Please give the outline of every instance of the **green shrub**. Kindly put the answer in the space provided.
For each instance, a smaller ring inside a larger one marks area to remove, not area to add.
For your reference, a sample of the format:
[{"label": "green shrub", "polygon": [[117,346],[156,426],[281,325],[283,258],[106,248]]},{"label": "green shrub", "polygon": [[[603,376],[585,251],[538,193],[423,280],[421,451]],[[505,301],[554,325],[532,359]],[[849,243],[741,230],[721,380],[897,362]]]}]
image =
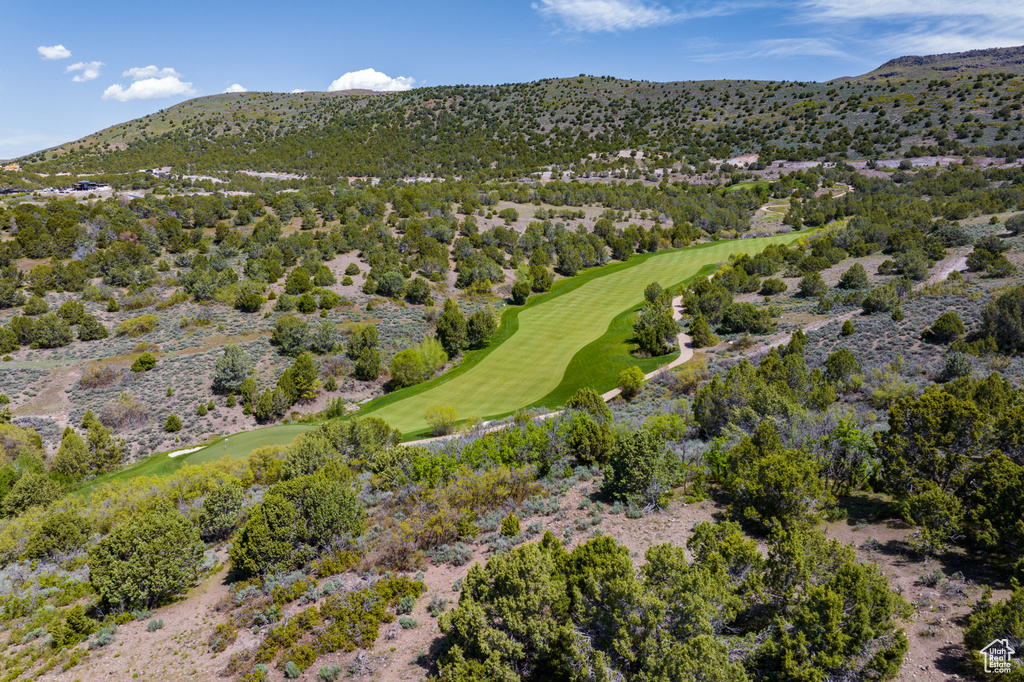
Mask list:
[{"label": "green shrub", "polygon": [[180,418],[174,414],[170,414],[165,421],[164,426],[165,431],[172,433],[180,431],[182,428],[182,422]]},{"label": "green shrub", "polygon": [[758,523],[765,531],[777,528],[790,529],[814,525],[823,518],[824,512],[834,505],[834,500],[828,491],[821,475],[821,466],[814,456],[804,450],[784,450],[778,445],[777,436],[768,444],[756,438],[744,442],[730,453],[729,458],[732,476],[730,485],[734,500],[732,511],[740,517]]},{"label": "green shrub", "polygon": [[854,325],[852,321],[848,319],[843,324],[840,332],[841,336],[848,336],[852,335],[855,331]]},{"label": "green shrub", "polygon": [[309,292],[313,287],[308,269],[298,265],[288,276],[285,285],[285,292],[290,295],[300,295]]},{"label": "green shrub", "polygon": [[767,278],[762,281],[759,293],[764,296],[771,296],[785,292],[788,288],[786,284],[783,280],[776,278]]},{"label": "green shrub", "polygon": [[80,319],[78,329],[78,336],[80,340],[84,341],[99,340],[109,337],[109,332],[106,328],[94,315],[86,314]]},{"label": "green shrub", "polygon": [[946,382],[953,381],[962,377],[969,377],[973,369],[973,363],[969,354],[958,352],[951,352],[946,355],[944,367],[939,380]]},{"label": "green shrub", "polygon": [[[991,592],[987,590],[977,604],[968,619],[963,636],[963,642],[967,650],[971,652],[971,657],[980,676],[985,668],[985,661],[979,652],[996,639],[1008,639],[1012,642],[1024,642],[1024,584],[1016,582],[1008,599],[993,602]],[[1011,673],[1004,677],[1008,680],[1019,680],[1024,667],[1019,658],[1011,660]]]},{"label": "green shrub", "polygon": [[950,311],[941,314],[926,332],[929,337],[940,342],[947,342],[955,339],[966,333],[966,329],[956,312]]},{"label": "green shrub", "polygon": [[154,632],[164,628],[164,623],[163,619],[153,619],[148,622],[147,627],[147,632]]},{"label": "green shrub", "polygon": [[157,363],[157,358],[151,352],[144,352],[131,364],[131,371],[136,372],[144,372],[153,369]]},{"label": "green shrub", "polygon": [[439,341],[434,338],[427,338],[396,354],[392,359],[390,366],[392,380],[396,388],[400,388],[422,382],[432,377],[447,361],[448,357]]},{"label": "green shrub", "polygon": [[805,298],[817,298],[827,293],[828,288],[819,272],[810,272],[799,281],[798,286],[798,296]]},{"label": "green shrub", "polygon": [[354,492],[348,485],[326,479],[322,474],[309,476],[301,476],[275,485],[267,492],[262,501],[251,509],[249,517],[231,547],[230,554],[233,567],[245,575],[263,575],[272,570],[283,571],[292,570],[305,564],[323,549],[347,538],[361,535],[365,513]]},{"label": "green shrub", "polygon": [[23,306],[23,314],[31,316],[38,316],[49,312],[49,306],[43,298],[33,294]]},{"label": "green shrub", "polygon": [[436,436],[448,435],[453,431],[455,424],[458,419],[458,415],[455,409],[451,407],[437,406],[432,406],[425,411],[425,419],[432,429],[433,434]]},{"label": "green shrub", "polygon": [[516,305],[525,305],[531,291],[530,282],[523,280],[517,280],[512,287],[511,294],[513,301]]},{"label": "green shrub", "polygon": [[200,403],[197,409],[196,414],[199,416],[206,416],[208,412],[207,404],[203,403]]},{"label": "green shrub", "polygon": [[851,352],[843,347],[828,356],[825,363],[825,378],[832,383],[838,383],[847,382],[856,375],[861,373],[861,367],[859,363]]},{"label": "green shrub", "polygon": [[[276,298],[276,302],[274,308],[275,312],[291,312],[295,307],[295,298],[289,294],[283,293]],[[275,292],[271,292],[272,295]]]},{"label": "green shrub", "polygon": [[617,383],[622,395],[625,399],[630,400],[638,394],[643,386],[645,380],[645,376],[642,370],[638,367],[634,365],[623,370],[619,374]]},{"label": "green shrub", "polygon": [[468,348],[478,348],[483,346],[493,335],[497,327],[497,322],[493,311],[489,305],[486,308],[477,310],[470,315],[467,321],[466,332],[466,343]]},{"label": "green shrub", "polygon": [[444,308],[437,321],[435,334],[448,356],[454,358],[467,346],[467,323],[464,315],[455,300],[450,298],[445,301]]},{"label": "green shrub", "polygon": [[64,319],[70,324],[75,325],[80,323],[85,314],[84,309],[84,305],[78,301],[65,301],[56,311],[58,315]]},{"label": "green shrub", "polygon": [[320,668],[317,679],[323,682],[335,682],[343,671],[341,666],[333,665],[335,666],[325,666]]},{"label": "green shrub", "polygon": [[563,437],[568,453],[584,464],[588,465],[597,463],[602,464],[606,463],[608,453],[614,443],[614,437],[609,420],[601,423],[588,413],[580,411],[573,411],[568,421],[563,428]]},{"label": "green shrub", "polygon": [[138,317],[127,319],[119,324],[116,329],[117,336],[137,337],[155,330],[158,324],[158,317],[152,314],[146,314]]},{"label": "green shrub", "polygon": [[303,293],[298,299],[296,305],[297,309],[300,313],[307,314],[314,313],[317,309],[317,301],[310,293]]},{"label": "green shrub", "polygon": [[309,326],[307,322],[293,315],[287,315],[278,319],[275,323],[270,342],[279,347],[281,353],[288,356],[295,357],[305,350],[308,344]]},{"label": "green shrub", "polygon": [[20,476],[7,493],[2,500],[2,511],[5,516],[14,516],[32,507],[39,506],[45,506],[62,497],[63,493],[61,486],[43,473],[29,472]]},{"label": "green shrub", "polygon": [[170,597],[180,593],[193,585],[198,578],[205,548],[194,525],[175,511],[154,511],[130,519],[115,527],[110,534],[89,550],[90,581],[105,603],[111,606],[127,609],[154,608]]},{"label": "green shrub", "polygon": [[[0,329],[0,352],[5,354],[19,350],[21,345],[17,332],[3,325]],[[5,355],[5,361],[9,361],[10,355]]]},{"label": "green shrub", "polygon": [[236,293],[234,301],[234,307],[238,310],[245,313],[251,313],[258,312],[262,307],[265,301],[262,295],[262,287],[251,281],[247,281],[240,284]]},{"label": "green shrub", "polygon": [[245,496],[241,487],[233,483],[227,483],[216,488],[207,494],[203,502],[200,518],[200,535],[205,542],[224,540],[234,531],[238,524],[245,500]]},{"label": "green shrub", "polygon": [[510,514],[502,520],[501,527],[501,534],[506,537],[516,537],[520,535],[521,531],[520,521],[519,517],[514,514]]},{"label": "green shrub", "polygon": [[655,356],[667,354],[674,349],[678,331],[678,326],[672,315],[671,307],[660,299],[652,303],[647,303],[638,315],[633,325],[633,329],[640,351]]},{"label": "green shrub", "polygon": [[720,331],[726,333],[748,333],[762,334],[769,333],[775,330],[776,324],[771,318],[771,310],[746,302],[736,302],[727,306],[723,311]]},{"label": "green shrub", "polygon": [[566,403],[566,409],[578,410],[586,412],[596,419],[599,423],[604,423],[612,419],[612,414],[610,409],[598,393],[593,388],[585,387],[576,391]]},{"label": "green shrub", "polygon": [[865,289],[869,287],[869,280],[865,269],[861,263],[854,263],[850,268],[841,275],[838,285],[841,289],[855,290],[858,289]]},{"label": "green shrub", "polygon": [[40,317],[33,330],[32,346],[40,348],[56,348],[65,346],[71,343],[73,339],[73,334],[70,326],[67,321],[55,314],[49,313]]},{"label": "green shrub", "polygon": [[73,512],[59,512],[46,517],[29,538],[25,546],[23,557],[30,559],[41,559],[58,555],[71,553],[83,548],[94,531],[93,525],[86,519]]},{"label": "green shrub", "polygon": [[608,464],[605,468],[602,491],[614,498],[644,506],[660,507],[663,503],[663,497],[674,485],[677,473],[675,460],[666,453],[663,441],[649,431],[639,430],[620,434],[608,457]]}]

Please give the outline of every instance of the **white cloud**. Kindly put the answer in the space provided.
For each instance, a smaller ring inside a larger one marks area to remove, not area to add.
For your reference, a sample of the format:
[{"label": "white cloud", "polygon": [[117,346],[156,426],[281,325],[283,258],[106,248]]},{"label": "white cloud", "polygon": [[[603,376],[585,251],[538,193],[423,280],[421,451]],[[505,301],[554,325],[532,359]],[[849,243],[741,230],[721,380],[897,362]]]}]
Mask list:
[{"label": "white cloud", "polygon": [[[835,28],[837,24],[848,24],[841,29],[849,33],[849,25],[875,23],[880,30],[867,29],[868,39],[883,53],[896,55],[945,53],[985,48],[1016,46],[1024,42],[1024,3],[999,0],[925,0],[804,0],[801,17],[805,22],[825,23]],[[905,22],[904,28],[898,28],[898,22]]]},{"label": "white cloud", "polygon": [[660,26],[683,20],[684,16],[658,4],[639,0],[542,0],[532,5],[542,16],[559,21],[572,30],[587,32],[611,32]]},{"label": "white cloud", "polygon": [[234,83],[226,88],[223,92],[226,93],[241,93],[248,92],[248,89],[238,83]]},{"label": "white cloud", "polygon": [[356,89],[363,89],[384,92],[404,91],[412,88],[415,79],[408,77],[400,77],[392,78],[371,68],[346,73],[331,83],[327,91],[336,91]]},{"label": "white cloud", "polygon": [[936,18],[945,17],[987,17],[994,21],[1019,20],[1024,18],[1024,4],[1002,0],[973,0],[969,2],[957,0],[809,0],[804,4],[810,17],[823,20],[834,19]]},{"label": "white cloud", "polygon": [[134,82],[126,88],[120,84],[115,84],[108,87],[102,95],[102,99],[115,99],[122,102],[139,99],[148,99],[197,94],[191,82],[184,82],[181,75],[172,68],[161,68],[152,65],[144,67],[134,67],[122,73],[123,77],[132,78]]},{"label": "white cloud", "polygon": [[165,68],[161,69],[153,65],[143,67],[134,67],[122,73],[122,77],[129,77],[134,80],[138,80],[154,78],[176,78],[180,79],[181,75],[172,68]]},{"label": "white cloud", "polygon": [[697,61],[704,62],[723,61],[737,59],[766,58],[766,57],[783,59],[787,58],[824,57],[834,57],[853,59],[853,57],[839,48],[833,40],[814,38],[786,38],[755,41],[733,50],[723,49],[713,45],[705,47],[708,51],[693,58]]},{"label": "white cloud", "polygon": [[115,84],[108,87],[102,95],[102,99],[113,99],[123,102],[140,99],[148,99],[197,94],[192,83],[182,81],[180,75],[172,69],[158,69],[154,66],[130,69],[122,74],[135,80],[127,89],[120,84]]},{"label": "white cloud", "polygon": [[[993,34],[986,32],[977,33],[953,31],[951,32],[925,33],[913,32],[890,37],[900,47],[897,51],[901,56],[910,54],[921,55],[937,54],[1003,47],[1013,47],[1021,44],[1020,33],[1013,35],[1002,33]],[[889,41],[883,41],[883,46]]]},{"label": "white cloud", "polygon": [[65,59],[71,57],[71,52],[61,44],[53,46],[40,46],[36,49],[44,60],[56,60]]},{"label": "white cloud", "polygon": [[305,89],[294,89],[290,92],[293,94],[299,94],[307,92]]},{"label": "white cloud", "polygon": [[98,61],[91,62],[81,62],[68,66],[65,71],[67,73],[82,71],[73,77],[73,82],[85,82],[95,80],[100,74],[100,69],[105,63]]}]

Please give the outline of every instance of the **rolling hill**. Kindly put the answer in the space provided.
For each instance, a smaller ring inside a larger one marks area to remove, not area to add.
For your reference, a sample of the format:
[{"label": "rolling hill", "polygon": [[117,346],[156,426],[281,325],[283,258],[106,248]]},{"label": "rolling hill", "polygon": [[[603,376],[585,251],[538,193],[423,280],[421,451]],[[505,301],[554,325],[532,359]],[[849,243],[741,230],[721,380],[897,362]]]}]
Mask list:
[{"label": "rolling hill", "polygon": [[1020,94],[1024,87],[1021,47],[926,57],[902,57],[860,77],[828,83],[735,80],[657,83],[588,76],[489,86],[444,86],[397,93],[239,93],[198,98],[21,160],[27,170],[38,172],[126,172],[171,165],[177,172],[258,170],[300,173],[332,181],[343,175],[390,178],[450,175],[515,178],[550,167],[580,169],[626,150],[643,151],[643,169],[697,164],[756,152],[762,165],[777,159],[797,160],[964,154],[1015,156],[1022,152]]}]

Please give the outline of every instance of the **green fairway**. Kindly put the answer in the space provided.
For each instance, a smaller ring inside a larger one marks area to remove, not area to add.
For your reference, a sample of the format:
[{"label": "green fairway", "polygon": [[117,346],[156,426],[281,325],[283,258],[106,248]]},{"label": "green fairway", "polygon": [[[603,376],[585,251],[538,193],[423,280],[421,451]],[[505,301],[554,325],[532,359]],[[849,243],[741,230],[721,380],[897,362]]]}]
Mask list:
[{"label": "green fairway", "polygon": [[767,181],[750,181],[746,182],[742,182],[731,185],[725,188],[725,192],[731,192],[754,189],[759,187],[766,190],[770,189],[771,183]]},{"label": "green fairway", "polygon": [[252,450],[267,445],[288,445],[298,435],[314,427],[310,425],[300,424],[288,424],[257,429],[232,435],[221,439],[197,451],[172,458],[166,453],[156,454],[130,467],[113,473],[98,477],[78,491],[86,493],[98,484],[114,480],[125,480],[142,476],[160,476],[172,474],[186,464],[197,465],[215,461],[226,456],[233,459],[247,457]]},{"label": "green fairway", "polygon": [[581,386],[608,386],[623,364],[640,364],[647,372],[675,357],[671,355],[644,362],[636,360],[600,363],[612,347],[622,350],[629,335],[628,312],[642,301],[644,288],[654,280],[668,287],[684,282],[706,266],[725,261],[732,253],[756,253],[772,243],[791,243],[800,237],[798,233],[755,239],[723,241],[635,257],[629,261],[595,269],[557,284],[549,294],[533,298],[527,306],[507,311],[492,346],[468,357],[461,367],[444,377],[391,395],[369,404],[359,414],[380,417],[405,434],[419,434],[426,428],[425,413],[430,406],[453,407],[460,419],[472,416],[487,418],[508,414],[524,407],[562,400]]},{"label": "green fairway", "polygon": [[197,465],[218,460],[225,456],[233,458],[247,457],[252,450],[266,445],[286,445],[292,442],[296,436],[315,427],[310,425],[302,424],[288,424],[252,430],[232,435],[196,452],[176,458],[193,465]]}]

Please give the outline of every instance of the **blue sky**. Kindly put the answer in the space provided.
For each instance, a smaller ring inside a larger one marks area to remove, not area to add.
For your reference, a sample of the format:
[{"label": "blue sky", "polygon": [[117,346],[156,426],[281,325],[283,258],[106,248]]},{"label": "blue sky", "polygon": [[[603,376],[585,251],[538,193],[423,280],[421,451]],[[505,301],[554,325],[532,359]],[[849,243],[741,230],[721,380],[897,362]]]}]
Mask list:
[{"label": "blue sky", "polygon": [[0,159],[14,157],[81,137],[104,127],[144,115],[196,96],[214,94],[228,89],[281,92],[369,87],[380,90],[449,84],[518,82],[583,73],[659,81],[738,78],[778,80],[823,80],[866,72],[892,57],[1024,44],[1024,4],[1018,0],[825,0],[782,1],[730,0],[699,2],[668,0],[424,0],[237,2],[182,0],[172,3],[121,2],[58,3],[11,2],[3,10],[4,41],[0,42]]}]

